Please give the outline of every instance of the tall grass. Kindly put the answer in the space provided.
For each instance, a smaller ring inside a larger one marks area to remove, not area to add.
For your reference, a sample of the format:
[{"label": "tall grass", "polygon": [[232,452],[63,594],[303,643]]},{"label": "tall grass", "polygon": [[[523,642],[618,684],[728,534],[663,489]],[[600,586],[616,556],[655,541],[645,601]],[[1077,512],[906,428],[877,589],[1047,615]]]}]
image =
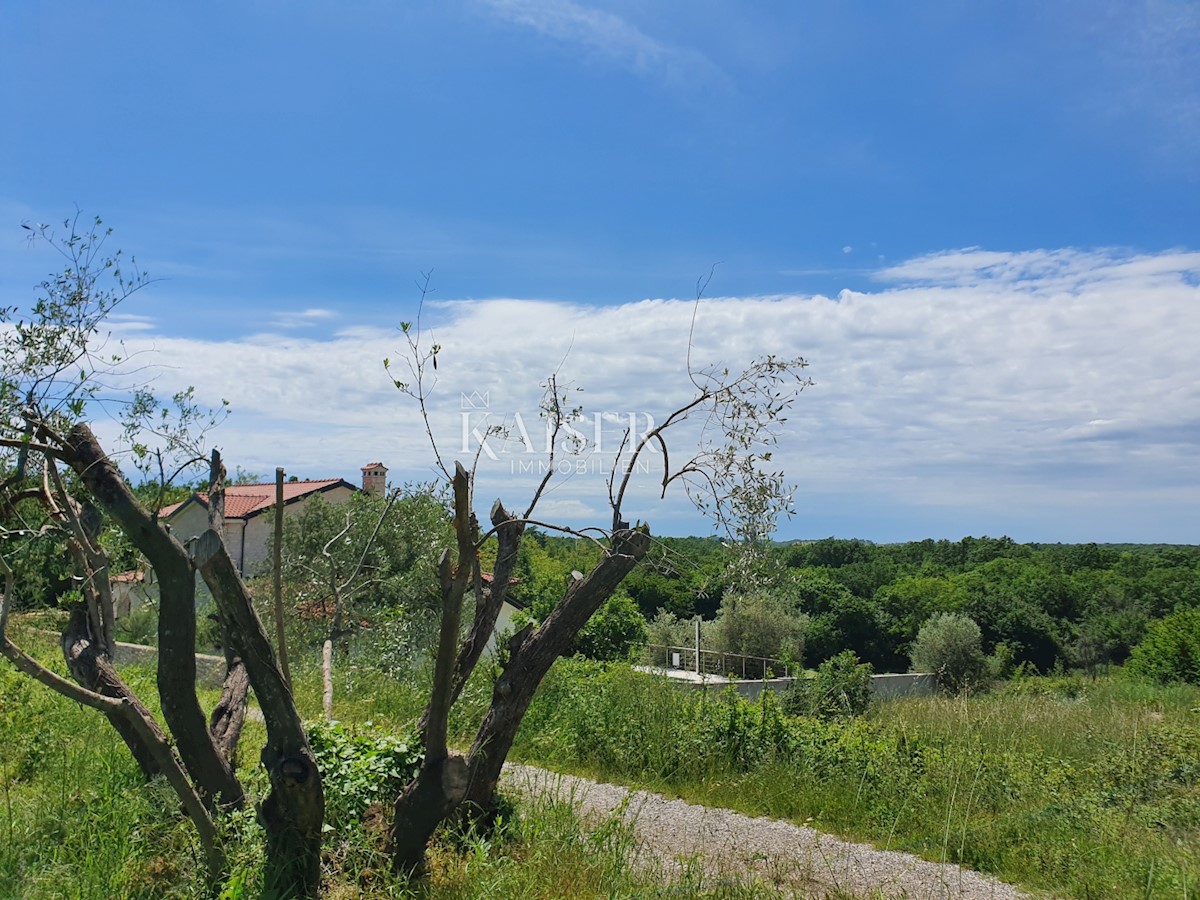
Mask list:
[{"label": "tall grass", "polygon": [[[232,869],[227,885],[205,884],[203,855],[173,793],[161,782],[144,783],[129,753],[101,715],[68,702],[0,661],[0,898],[94,900],[117,898],[212,898],[248,900],[261,894],[262,835],[251,808],[219,819]],[[694,897],[718,900],[776,896],[773,889],[732,879],[711,881],[696,868],[672,874],[636,862],[636,839],[617,818],[583,827],[570,804],[546,798],[521,799],[493,834],[441,835],[431,853],[430,879],[419,886],[391,873],[383,847],[387,807],[375,807],[355,827],[341,824],[327,835],[324,857],[325,896],[336,898],[523,898]],[[338,672],[336,714],[352,728],[369,720],[402,731],[421,711],[422,674],[385,672],[350,654]],[[248,721],[243,737],[240,775],[253,795],[266,790],[256,757],[265,737],[262,723]],[[298,703],[313,717],[320,711],[320,675],[314,662],[301,662],[294,671]],[[61,673],[65,671],[54,638],[16,625],[12,634],[25,647]],[[152,669],[133,666],[122,673],[155,713],[158,709]],[[484,677],[469,687],[459,728],[464,734],[490,691]],[[215,692],[202,692],[205,705],[215,702]]]},{"label": "tall grass", "polygon": [[[165,784],[143,785],[138,768],[113,730],[99,714],[67,701],[4,664],[0,669],[0,849],[0,896],[93,898],[170,896],[163,888],[204,869],[203,855],[188,824],[179,817],[177,800]],[[52,639],[27,631],[19,635],[22,645],[62,672],[64,667]],[[129,678],[152,704],[156,699],[145,671],[132,670]]]},{"label": "tall grass", "polygon": [[688,693],[662,681],[623,669],[565,661],[556,668],[523,727],[515,751],[530,761],[648,786],[697,802],[803,821],[842,835],[973,867],[1026,886],[1079,897],[1179,897],[1200,895],[1200,691],[1188,688],[1159,688],[1113,679],[1092,683],[1076,679],[1031,679],[987,696],[896,701],[877,706],[867,718],[828,721],[784,716],[770,695],[752,704],[732,696]]},{"label": "tall grass", "polygon": [[[556,665],[529,711],[513,753],[524,760],[644,786],[700,802],[802,821],[842,835],[971,866],[1032,888],[1080,898],[1200,896],[1200,690],[1160,688],[1123,680],[1027,679],[986,696],[897,701],[876,706],[866,717],[826,721],[788,716],[770,694],[752,704],[728,695],[694,694],[628,669],[567,660]],[[123,745],[102,718],[65,700],[0,664],[0,897],[210,897],[194,836],[168,789],[144,784]],[[326,860],[328,895],[335,897],[733,897],[770,896],[772,888],[735,881],[708,882],[698,866],[670,874],[634,863],[634,837],[616,820],[584,829],[565,805],[525,801],[498,834],[447,838],[435,849],[430,882],[418,891],[387,869],[377,811],[358,829],[340,828],[329,837]],[[335,714],[351,728],[368,721],[401,733],[421,711],[425,675],[383,669],[350,650],[337,668]],[[253,897],[262,849],[252,810],[222,822],[234,870],[227,897]],[[491,691],[486,672],[468,686],[454,722],[461,739],[469,736]],[[320,711],[320,679],[315,657],[295,667],[297,700],[314,719]],[[243,740],[241,775],[255,791],[262,787],[256,759],[263,726],[250,722]],[[18,632],[22,644],[63,670],[54,639]],[[134,668],[124,673],[153,710],[157,703],[152,671]]]}]

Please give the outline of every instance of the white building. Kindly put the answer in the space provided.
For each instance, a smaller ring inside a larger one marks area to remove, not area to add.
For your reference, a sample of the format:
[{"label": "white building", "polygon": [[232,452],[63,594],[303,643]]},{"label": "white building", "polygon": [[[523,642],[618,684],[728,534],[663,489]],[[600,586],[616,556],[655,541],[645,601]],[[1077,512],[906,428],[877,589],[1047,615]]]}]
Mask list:
[{"label": "white building", "polygon": [[[227,486],[225,490],[225,511],[224,542],[232,560],[241,575],[253,574],[268,559],[271,536],[273,532],[276,485],[272,483]],[[358,488],[341,478],[284,482],[283,487],[283,505],[285,518],[301,513],[308,502],[317,496],[332,504],[345,503]],[[208,492],[196,492],[183,502],[163,509],[160,516],[180,542],[186,543],[208,530]],[[378,462],[363,468],[363,489],[373,493],[382,491],[386,483],[386,468]]]}]

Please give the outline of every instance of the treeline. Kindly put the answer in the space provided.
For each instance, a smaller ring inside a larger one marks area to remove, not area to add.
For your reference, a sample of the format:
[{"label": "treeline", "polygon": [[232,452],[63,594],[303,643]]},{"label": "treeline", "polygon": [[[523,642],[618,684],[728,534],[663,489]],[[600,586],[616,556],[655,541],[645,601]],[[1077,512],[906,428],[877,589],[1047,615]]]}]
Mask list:
[{"label": "treeline", "polygon": [[[769,546],[749,567],[735,551],[714,538],[659,539],[651,553],[627,579],[607,614],[635,641],[683,642],[695,615],[704,619],[704,644],[715,649],[769,657],[799,657],[811,668],[848,648],[879,672],[908,670],[910,649],[923,623],[945,612],[970,617],[981,629],[983,648],[1003,675],[1020,667],[1044,673],[1058,667],[1094,670],[1098,666],[1123,663],[1146,634],[1148,625],[1173,613],[1200,607],[1200,547],[1175,545],[1021,544],[1009,538],[967,537],[959,541],[929,540],[891,545],[834,538]],[[572,569],[583,571],[594,550],[584,539],[540,535],[528,543],[515,593],[536,615],[564,585]]]},{"label": "treeline", "polygon": [[[751,555],[714,537],[657,538],[648,554],[578,637],[574,650],[597,659],[623,659],[644,644],[692,645],[695,618],[700,617],[705,648],[803,663],[812,668],[848,649],[879,672],[909,670],[911,649],[922,625],[940,614],[964,616],[976,623],[994,674],[1006,675],[1021,667],[1043,673],[1058,667],[1086,669],[1125,662],[1153,623],[1200,608],[1200,547],[1188,545],[1020,544],[1009,538],[971,537],[892,544],[832,538],[766,545]],[[365,562],[360,579],[343,591],[347,620],[376,623],[401,612],[410,619],[435,607],[431,559],[450,539],[442,499],[416,487],[387,512],[384,527],[375,528],[386,501],[362,495],[341,510],[313,503],[304,516],[288,520],[285,550],[285,582],[301,616],[314,604],[327,605],[328,566],[351,572],[360,558]],[[76,588],[74,567],[58,533],[44,530],[45,517],[29,501],[10,510],[0,524],[9,535],[24,534],[7,560],[17,572],[17,607],[56,606]],[[547,616],[576,572],[588,572],[600,557],[600,547],[590,540],[535,531],[522,543],[512,596],[535,621]],[[116,571],[144,565],[118,529],[99,521],[98,530]],[[162,493],[151,483],[135,488],[147,506],[157,507],[185,498],[193,485]],[[480,552],[483,570],[491,571],[495,546],[486,543]],[[1200,648],[1200,640],[1184,616],[1184,639]],[[375,541],[364,558],[362,550],[373,534]]]}]

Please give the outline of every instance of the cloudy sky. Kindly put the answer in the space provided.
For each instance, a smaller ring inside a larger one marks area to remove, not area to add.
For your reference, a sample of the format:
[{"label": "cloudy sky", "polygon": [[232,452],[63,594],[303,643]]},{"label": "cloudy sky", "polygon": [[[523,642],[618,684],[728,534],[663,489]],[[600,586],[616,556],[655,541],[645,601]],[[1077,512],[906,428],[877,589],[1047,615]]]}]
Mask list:
[{"label": "cloudy sky", "polygon": [[[556,480],[540,512],[576,524],[605,523],[604,471],[627,418],[659,419],[688,396],[689,332],[692,364],[739,369],[761,353],[805,357],[815,384],[797,399],[775,453],[796,489],[797,516],[781,525],[780,537],[856,536],[880,541],[1006,533],[1021,541],[1199,541],[1200,524],[1200,7],[1190,0],[743,3],[730,0],[449,0],[437,3],[330,2],[101,5],[69,1],[5,5],[0,22],[0,305],[28,302],[59,260],[46,245],[28,243],[21,224],[58,223],[76,210],[101,215],[156,283],[130,300],[111,324],[132,349],[154,348],[163,393],[194,384],[201,399],[234,410],[216,436],[230,463],[255,472],[357,478],[361,464],[383,459],[396,482],[433,478],[430,449],[413,405],[396,391],[381,362],[403,365],[402,321],[415,321],[425,273],[430,273],[422,336],[441,345],[430,418],[446,456],[472,456],[485,423],[517,422],[536,433],[539,383],[556,370],[603,443]],[[480,499],[527,500],[539,455],[514,441],[481,458]],[[628,511],[665,534],[710,531],[681,495],[657,500],[647,473]],[[714,272],[698,308],[695,284]]]}]

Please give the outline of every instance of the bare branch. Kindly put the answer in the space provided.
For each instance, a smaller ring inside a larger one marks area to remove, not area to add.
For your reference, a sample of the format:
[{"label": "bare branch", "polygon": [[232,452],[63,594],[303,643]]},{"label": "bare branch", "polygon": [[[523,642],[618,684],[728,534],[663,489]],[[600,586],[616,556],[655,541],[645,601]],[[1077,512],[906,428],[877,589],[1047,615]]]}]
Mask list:
[{"label": "bare branch", "polygon": [[452,567],[448,550],[443,553],[439,566],[439,577],[442,593],[442,618],[433,685],[426,718],[427,726],[425,732],[426,764],[439,764],[447,755],[447,730],[462,604],[468,585],[472,583],[478,565],[470,508],[470,478],[465,468],[458,463],[453,483],[454,505],[454,527],[458,545],[457,567]]},{"label": "bare branch", "polygon": [[[427,404],[428,397],[436,383],[436,376],[429,376],[427,365],[437,372],[437,356],[441,349],[440,345],[433,343],[428,351],[422,347],[422,326],[421,321],[425,301],[433,290],[430,286],[433,269],[422,273],[423,280],[416,283],[420,296],[415,326],[410,322],[401,322],[401,329],[408,346],[407,362],[412,382],[406,382],[392,376],[390,360],[384,359],[384,369],[388,373],[397,389],[416,400],[438,467],[447,480],[453,481],[453,477],[443,459],[434,433]],[[433,384],[426,383],[431,377]]]}]

